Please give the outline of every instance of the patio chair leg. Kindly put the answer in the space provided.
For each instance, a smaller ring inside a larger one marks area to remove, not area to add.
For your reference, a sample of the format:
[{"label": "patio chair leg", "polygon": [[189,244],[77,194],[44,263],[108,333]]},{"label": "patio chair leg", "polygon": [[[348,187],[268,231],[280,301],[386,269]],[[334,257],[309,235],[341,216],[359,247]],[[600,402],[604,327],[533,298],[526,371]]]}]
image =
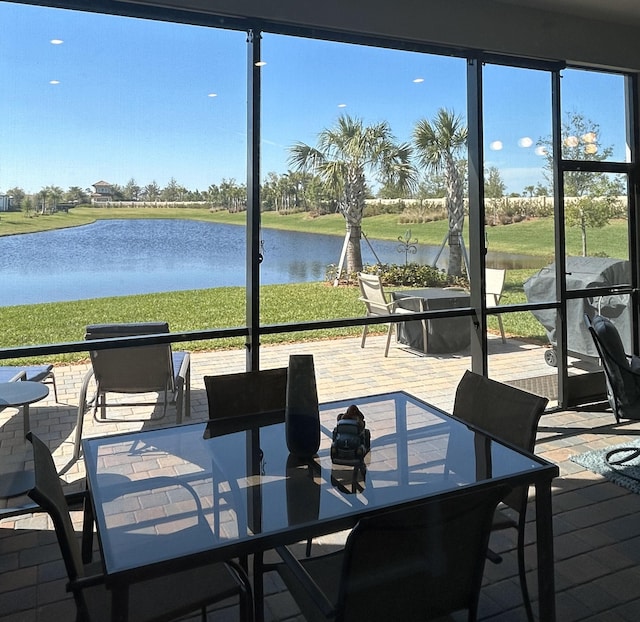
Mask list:
[{"label": "patio chair leg", "polygon": [[363,328],[363,331],[361,341],[361,348],[363,348],[365,347],[365,343],[368,330],[368,326],[366,324]]},{"label": "patio chair leg", "polygon": [[501,315],[497,315],[502,341],[503,344],[506,344],[506,341],[504,329]]},{"label": "patio chair leg", "polygon": [[52,372],[50,375],[51,383],[53,387],[55,402],[59,404],[57,388],[55,377]]},{"label": "patio chair leg", "polygon": [[190,380],[190,376],[191,374],[190,367],[186,374],[185,383],[186,386],[182,389],[184,394],[182,407],[183,409],[183,417],[191,417]]},{"label": "patio chair leg", "polygon": [[393,324],[390,324],[388,328],[387,341],[386,339],[385,355],[384,353],[385,358],[389,356],[388,355],[390,344],[392,333],[393,333],[395,329]]}]

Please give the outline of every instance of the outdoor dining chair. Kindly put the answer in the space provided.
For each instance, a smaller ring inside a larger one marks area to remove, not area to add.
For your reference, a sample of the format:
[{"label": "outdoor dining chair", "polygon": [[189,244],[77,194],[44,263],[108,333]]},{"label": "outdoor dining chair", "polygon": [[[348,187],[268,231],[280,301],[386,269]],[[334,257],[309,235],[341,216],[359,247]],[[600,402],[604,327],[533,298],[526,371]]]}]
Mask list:
[{"label": "outdoor dining chair", "polygon": [[286,547],[277,548],[282,560],[275,568],[308,621],[334,620],[342,622],[388,622],[392,620],[434,620],[467,608],[469,622],[477,620],[477,608],[493,512],[499,500],[508,489],[499,486],[429,500],[419,505],[360,520],[348,537],[344,548],[334,552],[299,560]]},{"label": "outdoor dining chair", "polygon": [[640,419],[640,357],[626,353],[620,334],[612,322],[604,316],[596,315],[592,318],[585,314],[584,320],[592,337],[605,373],[608,403],[611,407],[617,423],[622,419]]},{"label": "outdoor dining chair", "polygon": [[[414,311],[402,308],[396,301],[388,302],[380,276],[363,273],[358,273],[358,281],[361,294],[359,300],[363,302],[366,307],[367,317],[378,317],[393,314],[411,315]],[[384,357],[388,357],[389,350],[392,333],[397,332],[396,323],[389,323]],[[426,320],[421,320],[422,327],[424,348],[426,353],[427,335],[427,325]],[[367,334],[368,334],[368,325],[364,325],[361,342],[361,347],[364,348]],[[417,297],[420,311],[424,311],[423,300]],[[406,302],[407,298],[402,299]]]},{"label": "outdoor dining chair", "polygon": [[[253,602],[251,586],[245,573],[236,563],[228,562],[198,566],[177,570],[157,578],[131,582],[129,587],[128,608],[128,619],[137,622],[159,622],[177,619],[191,612],[200,610],[203,622],[207,620],[207,606],[235,596],[239,596],[241,619],[253,620]],[[83,564],[80,547],[52,456],[47,446],[31,431],[27,437],[33,447],[35,475],[35,487],[28,493],[30,498],[48,513],[53,523],[68,577],[68,588],[73,594],[77,611],[76,618],[77,622],[111,621],[111,592],[106,586],[101,561]],[[203,517],[205,524],[203,534],[178,534],[187,537],[211,537],[211,532]],[[156,535],[158,546],[162,546],[162,535]]]},{"label": "outdoor dining chair", "polygon": [[210,421],[259,414],[263,416],[279,416],[283,421],[286,396],[287,373],[288,369],[285,367],[272,369],[208,376],[204,376],[204,382],[207,394]]},{"label": "outdoor dining chair", "polygon": [[[221,434],[249,429],[258,418],[263,426],[266,420],[275,422],[284,420],[284,411],[286,403],[286,392],[288,367],[210,376],[204,376],[204,382],[208,398],[209,418],[207,433]],[[307,541],[307,556],[311,551],[312,541]],[[246,560],[242,559],[241,563],[245,566]],[[213,503],[218,503],[217,495]]]},{"label": "outdoor dining chair", "polygon": [[[479,375],[467,370],[458,384],[454,402],[453,415],[458,418],[517,448],[530,453],[534,452],[538,423],[548,402],[547,398],[535,395]],[[528,497],[528,487],[513,490],[502,501],[494,516],[492,530],[500,530],[510,528],[517,528],[517,548],[519,579],[528,621],[533,622],[533,614],[527,585],[525,561],[525,532]],[[450,462],[451,453],[468,449],[449,445],[446,463]],[[502,506],[513,509],[518,515],[517,521],[503,511]],[[496,563],[501,561],[501,557],[489,550],[489,559]]]},{"label": "outdoor dining chair", "polygon": [[[153,393],[162,394],[162,414],[151,419],[159,419],[165,416],[168,404],[176,404],[176,423],[180,424],[185,416],[190,416],[190,353],[183,351],[173,352],[170,344],[160,344],[97,350],[90,349],[91,368],[85,376],[80,392],[75,439],[74,458],[79,458],[82,431],[85,412],[91,405],[96,422],[107,421],[106,408],[131,407],[154,405],[159,401],[107,401],[107,394],[123,394],[127,395]],[[87,325],[85,339],[90,340],[160,334],[169,334],[168,322],[145,322],[142,323]],[[91,380],[95,380],[95,395],[91,398],[87,398]]]}]

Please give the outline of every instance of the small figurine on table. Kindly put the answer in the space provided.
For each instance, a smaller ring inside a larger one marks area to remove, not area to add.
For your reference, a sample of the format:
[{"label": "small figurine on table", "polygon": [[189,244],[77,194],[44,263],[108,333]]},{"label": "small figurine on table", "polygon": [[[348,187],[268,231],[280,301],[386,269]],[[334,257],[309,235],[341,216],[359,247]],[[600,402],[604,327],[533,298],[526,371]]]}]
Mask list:
[{"label": "small figurine on table", "polygon": [[356,405],[350,405],[345,413],[341,413],[337,418],[337,424],[333,432],[333,441],[331,447],[331,459],[334,464],[353,465],[360,464],[370,449],[370,431],[366,428],[364,416]]}]

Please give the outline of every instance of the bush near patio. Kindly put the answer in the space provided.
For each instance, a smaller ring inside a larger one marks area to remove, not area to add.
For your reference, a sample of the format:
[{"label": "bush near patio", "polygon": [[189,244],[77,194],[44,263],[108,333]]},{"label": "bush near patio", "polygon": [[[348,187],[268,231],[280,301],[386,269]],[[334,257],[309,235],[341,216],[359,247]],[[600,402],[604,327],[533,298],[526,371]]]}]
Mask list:
[{"label": "bush near patio", "polygon": [[[468,287],[468,280],[463,277],[454,277],[435,267],[413,263],[405,265],[393,264],[365,264],[362,271],[368,274],[376,274],[380,276],[383,284],[389,286],[424,288],[429,287]],[[357,273],[347,274],[343,272],[339,281],[343,284],[357,284]],[[338,267],[332,263],[326,270],[326,280],[333,283],[337,275]]]}]

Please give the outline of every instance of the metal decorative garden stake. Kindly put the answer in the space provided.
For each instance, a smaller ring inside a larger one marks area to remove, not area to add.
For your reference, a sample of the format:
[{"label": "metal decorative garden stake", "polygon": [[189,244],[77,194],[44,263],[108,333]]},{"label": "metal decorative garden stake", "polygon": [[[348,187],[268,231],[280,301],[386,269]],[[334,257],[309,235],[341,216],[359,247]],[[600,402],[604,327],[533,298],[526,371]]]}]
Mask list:
[{"label": "metal decorative garden stake", "polygon": [[417,254],[417,246],[418,239],[416,238],[412,240],[411,237],[411,229],[406,229],[404,236],[399,236],[398,240],[400,243],[397,248],[397,251],[400,253],[405,252],[405,269],[408,265],[408,258],[409,254]]}]

